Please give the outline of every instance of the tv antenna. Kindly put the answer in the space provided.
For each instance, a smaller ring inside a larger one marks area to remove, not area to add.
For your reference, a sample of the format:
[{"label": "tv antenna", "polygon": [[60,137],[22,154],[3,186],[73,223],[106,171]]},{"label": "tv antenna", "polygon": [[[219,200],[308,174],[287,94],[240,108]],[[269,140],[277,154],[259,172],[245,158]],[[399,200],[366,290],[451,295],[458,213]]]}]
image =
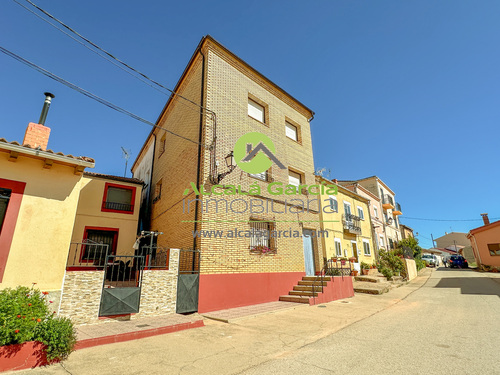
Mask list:
[{"label": "tv antenna", "polygon": [[122,155],[122,156],[125,160],[125,166],[124,177],[126,177],[128,161],[130,157],[131,153],[131,150],[129,149],[125,149],[122,145],[121,149],[123,154]]}]

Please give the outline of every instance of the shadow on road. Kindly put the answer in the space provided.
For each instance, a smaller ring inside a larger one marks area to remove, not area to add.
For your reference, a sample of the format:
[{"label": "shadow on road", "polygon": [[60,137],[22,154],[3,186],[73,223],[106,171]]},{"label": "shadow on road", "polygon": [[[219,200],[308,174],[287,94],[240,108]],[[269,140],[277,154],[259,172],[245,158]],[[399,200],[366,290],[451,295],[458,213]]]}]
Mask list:
[{"label": "shadow on road", "polygon": [[[465,277],[446,277],[441,279],[435,287],[436,288],[461,288],[461,294],[489,295],[496,295],[500,297],[500,284],[489,278],[484,277],[478,277],[478,278],[463,276]],[[466,272],[472,272],[474,271],[464,270]],[[444,271],[447,269],[441,269]]]}]

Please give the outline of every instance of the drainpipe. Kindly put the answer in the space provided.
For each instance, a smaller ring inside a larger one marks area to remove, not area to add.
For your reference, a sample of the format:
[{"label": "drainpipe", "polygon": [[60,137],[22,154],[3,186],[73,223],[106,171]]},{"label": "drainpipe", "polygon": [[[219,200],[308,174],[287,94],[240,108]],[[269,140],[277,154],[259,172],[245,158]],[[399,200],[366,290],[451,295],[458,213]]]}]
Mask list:
[{"label": "drainpipe", "polygon": [[[201,164],[202,140],[203,128],[204,112],[202,109],[200,112],[200,122],[198,148],[197,179],[196,184],[198,191],[200,187],[201,173]],[[202,71],[201,94],[201,98],[200,103],[203,108],[204,106],[204,93],[205,71],[205,56],[200,48],[199,52],[202,57]],[[198,226],[198,222],[199,201],[200,200],[196,199],[195,203],[195,207],[194,230],[196,234]],[[197,243],[197,239],[194,235],[193,242],[193,250],[195,250]],[[195,258],[193,255],[193,270],[195,265]]]}]

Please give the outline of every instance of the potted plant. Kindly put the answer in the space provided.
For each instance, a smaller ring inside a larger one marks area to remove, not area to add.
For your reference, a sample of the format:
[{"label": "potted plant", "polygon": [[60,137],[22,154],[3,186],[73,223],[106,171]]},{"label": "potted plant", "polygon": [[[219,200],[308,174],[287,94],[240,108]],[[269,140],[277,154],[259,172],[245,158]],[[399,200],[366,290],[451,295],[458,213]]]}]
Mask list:
[{"label": "potted plant", "polygon": [[368,275],[370,267],[368,264],[362,261],[360,265],[361,269],[363,275]]},{"label": "potted plant", "polygon": [[351,272],[351,276],[358,276],[358,271],[356,270],[352,270]]}]

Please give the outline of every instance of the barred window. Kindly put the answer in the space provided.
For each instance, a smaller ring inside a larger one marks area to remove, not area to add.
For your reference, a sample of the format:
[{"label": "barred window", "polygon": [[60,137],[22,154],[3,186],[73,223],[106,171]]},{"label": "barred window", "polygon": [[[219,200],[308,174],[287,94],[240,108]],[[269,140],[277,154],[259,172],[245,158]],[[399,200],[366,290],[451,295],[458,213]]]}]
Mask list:
[{"label": "barred window", "polygon": [[272,231],[274,231],[274,223],[265,221],[252,221],[249,223],[250,225],[251,234],[250,239],[250,251],[257,253],[274,253],[276,250],[274,244],[274,239],[272,236]]}]

